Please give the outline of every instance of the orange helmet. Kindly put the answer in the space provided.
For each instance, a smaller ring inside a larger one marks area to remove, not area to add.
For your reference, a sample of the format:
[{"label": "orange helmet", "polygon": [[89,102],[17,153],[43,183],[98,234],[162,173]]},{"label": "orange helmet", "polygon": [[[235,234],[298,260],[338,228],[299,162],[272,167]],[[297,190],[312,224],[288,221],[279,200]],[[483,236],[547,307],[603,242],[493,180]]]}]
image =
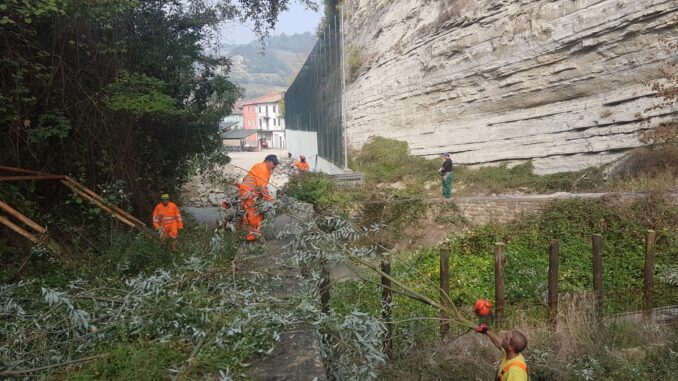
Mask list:
[{"label": "orange helmet", "polygon": [[482,299],[477,299],[474,305],[474,310],[477,315],[482,316],[486,316],[490,314],[491,312],[492,303],[490,301],[480,298]]}]

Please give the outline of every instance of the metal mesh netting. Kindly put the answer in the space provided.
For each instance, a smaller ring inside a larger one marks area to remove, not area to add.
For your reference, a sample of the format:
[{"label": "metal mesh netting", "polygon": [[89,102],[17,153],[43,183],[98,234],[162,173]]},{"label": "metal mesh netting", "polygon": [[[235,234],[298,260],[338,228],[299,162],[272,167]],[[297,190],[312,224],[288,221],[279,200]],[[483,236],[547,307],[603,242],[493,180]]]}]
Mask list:
[{"label": "metal mesh netting", "polygon": [[289,88],[285,95],[285,118],[286,128],[292,130],[317,132],[318,140],[318,155],[340,167],[345,166],[342,127],[342,54],[341,27],[339,19],[335,16],[320,37],[294,81]]}]

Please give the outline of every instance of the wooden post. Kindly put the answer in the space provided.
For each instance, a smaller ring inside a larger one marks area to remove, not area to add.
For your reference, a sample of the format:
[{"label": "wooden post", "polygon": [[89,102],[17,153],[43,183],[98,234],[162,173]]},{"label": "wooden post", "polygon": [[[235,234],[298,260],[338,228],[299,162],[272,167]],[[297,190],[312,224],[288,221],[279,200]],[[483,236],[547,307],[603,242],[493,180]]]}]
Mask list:
[{"label": "wooden post", "polygon": [[646,320],[652,320],[653,298],[654,277],[655,257],[654,249],[656,234],[654,230],[648,230],[646,233],[646,242],[645,261],[644,270],[643,309],[643,315]]},{"label": "wooden post", "polygon": [[[392,308],[392,281],[387,277],[382,274],[381,279],[382,290],[381,300],[382,318],[387,329],[387,331],[384,337],[384,351],[389,354],[392,344],[393,327]],[[383,257],[381,261],[381,271],[390,276],[391,272],[391,267],[389,259],[387,257]]]},{"label": "wooden post", "polygon": [[330,273],[327,265],[327,261],[323,258],[321,258],[320,263],[320,269],[321,277],[319,285],[320,298],[321,304],[321,310],[324,314],[329,315],[331,311],[331,286]]},{"label": "wooden post", "polygon": [[559,240],[553,239],[550,243],[548,279],[548,323],[554,330],[557,324],[558,306],[558,277],[559,255]]},{"label": "wooden post", "polygon": [[505,256],[504,252],[505,244],[500,242],[495,244],[495,265],[494,269],[495,273],[495,325],[499,327],[504,318],[505,310],[505,278],[504,274],[505,264]]},{"label": "wooden post", "polygon": [[602,282],[602,245],[603,243],[601,234],[594,234],[592,239],[593,259],[593,284],[595,311],[597,320],[602,320],[604,313],[603,287]]},{"label": "wooden post", "polygon": [[[440,250],[440,267],[439,271],[440,277],[440,301],[442,306],[449,307],[450,303],[449,292],[449,261],[450,249],[444,245]],[[440,310],[441,323],[440,330],[441,339],[444,339],[449,330],[449,317],[445,310]]]}]

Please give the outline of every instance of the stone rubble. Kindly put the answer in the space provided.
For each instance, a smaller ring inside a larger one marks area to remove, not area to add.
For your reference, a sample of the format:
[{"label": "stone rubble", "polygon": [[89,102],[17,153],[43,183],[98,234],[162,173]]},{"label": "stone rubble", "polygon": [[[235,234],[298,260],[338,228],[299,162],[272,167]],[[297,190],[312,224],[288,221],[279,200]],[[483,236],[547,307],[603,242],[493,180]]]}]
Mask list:
[{"label": "stone rubble", "polygon": [[[222,203],[229,200],[233,200],[238,198],[238,191],[235,183],[241,181],[246,172],[238,167],[224,165],[219,168],[223,184],[215,184],[203,175],[196,175],[182,187],[180,202],[182,206],[191,207],[220,207]],[[287,182],[289,177],[294,171],[291,166],[292,162],[286,158],[280,158],[281,163],[274,172],[269,184],[269,189],[274,196],[281,187]]]}]

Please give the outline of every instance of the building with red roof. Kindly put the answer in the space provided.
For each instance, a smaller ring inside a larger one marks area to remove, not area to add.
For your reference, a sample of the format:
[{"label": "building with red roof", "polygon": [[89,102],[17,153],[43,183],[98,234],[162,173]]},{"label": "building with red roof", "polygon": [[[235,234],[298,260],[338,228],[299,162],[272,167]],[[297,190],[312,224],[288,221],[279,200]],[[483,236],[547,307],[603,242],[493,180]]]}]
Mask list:
[{"label": "building with red roof", "polygon": [[272,92],[263,96],[250,100],[244,101],[242,105],[243,123],[245,129],[257,129],[257,135],[251,135],[247,140],[247,145],[259,148],[264,148],[269,147],[273,148],[284,149],[286,145],[285,138],[285,124],[283,114],[283,110],[280,109],[280,103],[284,96],[284,92]]}]

